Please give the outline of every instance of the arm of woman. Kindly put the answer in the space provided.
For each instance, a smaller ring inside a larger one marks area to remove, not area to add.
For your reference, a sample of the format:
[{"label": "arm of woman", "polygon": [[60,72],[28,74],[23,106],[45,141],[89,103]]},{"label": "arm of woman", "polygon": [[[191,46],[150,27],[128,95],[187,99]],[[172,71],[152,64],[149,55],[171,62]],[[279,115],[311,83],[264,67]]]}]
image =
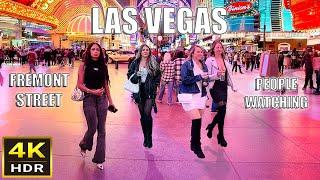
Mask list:
[{"label": "arm of woman", "polygon": [[218,70],[215,68],[214,67],[213,60],[210,58],[208,58],[205,63],[208,69],[209,79],[209,81],[213,81],[219,79],[218,76]]},{"label": "arm of woman", "polygon": [[228,72],[228,76],[227,83],[228,81],[228,86],[230,86],[233,91],[236,92],[237,90],[236,84],[235,86],[232,75],[232,73],[230,73],[232,68],[230,64],[225,62],[226,66],[227,74]]},{"label": "arm of woman", "polygon": [[128,70],[127,77],[128,80],[133,74],[133,77],[131,78],[131,82],[135,84],[137,84],[139,81],[139,77],[138,77],[136,72],[135,72],[137,64],[138,63],[134,60],[131,64]]},{"label": "arm of woman", "polygon": [[159,86],[160,85],[161,77],[161,72],[159,69],[158,72],[156,74],[155,80],[156,86]]},{"label": "arm of woman", "polygon": [[185,62],[181,67],[181,79],[183,84],[187,84],[188,85],[193,84],[197,82],[202,80],[202,79],[201,75],[191,76],[188,74],[188,63],[190,62]]},{"label": "arm of woman", "polygon": [[109,106],[112,105],[114,106],[110,91],[110,89],[107,81],[105,82],[106,86],[105,84],[105,90],[106,94],[109,104]]},{"label": "arm of woman", "polygon": [[84,84],[84,63],[81,63],[78,71],[78,75],[77,86],[80,90],[87,93],[91,93],[92,95],[93,91],[91,89],[87,88]]}]

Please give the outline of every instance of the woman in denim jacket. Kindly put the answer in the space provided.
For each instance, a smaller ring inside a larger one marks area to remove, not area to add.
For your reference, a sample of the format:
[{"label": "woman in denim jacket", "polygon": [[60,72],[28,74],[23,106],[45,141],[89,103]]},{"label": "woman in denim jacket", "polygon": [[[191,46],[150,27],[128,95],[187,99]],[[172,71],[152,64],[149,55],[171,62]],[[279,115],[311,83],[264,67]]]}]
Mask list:
[{"label": "woman in denim jacket", "polygon": [[132,75],[131,82],[135,84],[139,83],[139,92],[133,95],[136,103],[138,104],[139,111],[141,116],[140,120],[144,136],[144,141],[143,145],[147,148],[152,148],[152,133],[153,119],[151,113],[152,108],[154,108],[154,111],[157,112],[157,110],[155,102],[157,86],[159,85],[160,81],[161,74],[159,65],[156,60],[151,54],[151,49],[147,45],[143,44],[139,49],[135,60],[131,64],[127,74],[128,80]]},{"label": "woman in denim jacket", "polygon": [[227,143],[224,137],[224,131],[223,133],[224,125],[224,121],[226,112],[227,94],[228,91],[227,86],[231,86],[232,90],[236,91],[233,84],[231,74],[231,66],[228,62],[225,57],[225,52],[222,43],[217,39],[212,45],[210,52],[212,56],[206,59],[206,64],[208,68],[209,76],[209,81],[210,94],[212,98],[212,106],[211,111],[214,117],[212,123],[207,126],[206,130],[208,130],[207,136],[210,138],[212,137],[212,131],[216,124],[218,124],[219,133],[217,136],[218,144],[226,148]]},{"label": "woman in denim jacket", "polygon": [[207,99],[206,87],[208,84],[207,80],[209,75],[207,74],[208,70],[205,64],[202,60],[203,59],[205,50],[201,46],[195,45],[191,48],[189,57],[187,61],[182,65],[181,70],[181,78],[182,82],[180,86],[180,90],[179,94],[185,94],[190,95],[191,99],[187,101],[180,96],[179,101],[182,102],[183,109],[188,113],[192,120],[191,135],[191,150],[200,158],[206,158],[202,151],[200,139],[201,139],[201,122],[202,116],[206,107],[205,103]]}]

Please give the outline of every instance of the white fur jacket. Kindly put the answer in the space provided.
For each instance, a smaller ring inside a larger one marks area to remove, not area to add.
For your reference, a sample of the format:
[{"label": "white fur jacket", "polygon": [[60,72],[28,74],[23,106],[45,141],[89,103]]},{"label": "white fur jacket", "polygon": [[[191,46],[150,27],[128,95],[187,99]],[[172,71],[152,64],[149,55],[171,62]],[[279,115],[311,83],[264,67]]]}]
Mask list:
[{"label": "white fur jacket", "polygon": [[[217,81],[219,78],[217,74],[218,74],[218,66],[216,61],[214,57],[208,57],[205,62],[207,66],[209,75],[210,85],[209,83],[209,88],[212,88],[216,79]],[[232,76],[231,72],[232,67],[231,66],[227,60],[224,60],[227,70],[227,80],[228,86],[230,86],[233,91],[235,91],[237,90],[232,80]]]}]

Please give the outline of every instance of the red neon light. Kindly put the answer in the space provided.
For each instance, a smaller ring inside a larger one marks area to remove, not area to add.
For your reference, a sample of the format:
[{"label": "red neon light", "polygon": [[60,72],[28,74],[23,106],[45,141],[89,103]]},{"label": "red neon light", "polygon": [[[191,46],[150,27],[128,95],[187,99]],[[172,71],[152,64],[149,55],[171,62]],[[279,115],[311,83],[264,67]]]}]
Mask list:
[{"label": "red neon light", "polygon": [[31,4],[35,1],[33,0],[13,0],[16,2],[26,5],[31,6]]},{"label": "red neon light", "polygon": [[291,5],[291,0],[283,0],[284,5],[286,9],[290,9]]},{"label": "red neon light", "polygon": [[319,19],[320,15],[320,5],[319,0],[291,0],[291,9],[293,16],[293,24],[296,30],[303,30],[320,28],[320,23]]}]

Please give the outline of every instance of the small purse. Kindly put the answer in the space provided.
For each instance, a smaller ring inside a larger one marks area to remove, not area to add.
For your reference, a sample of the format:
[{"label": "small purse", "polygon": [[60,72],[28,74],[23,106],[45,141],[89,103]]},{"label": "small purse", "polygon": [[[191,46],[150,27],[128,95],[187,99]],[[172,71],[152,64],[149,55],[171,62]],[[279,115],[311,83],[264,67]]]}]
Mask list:
[{"label": "small purse", "polygon": [[84,92],[82,91],[77,87],[76,86],[72,93],[71,98],[73,101],[82,101],[83,100],[85,96],[84,97]]},{"label": "small purse", "polygon": [[131,78],[135,75],[133,74],[132,74],[129,79],[125,82],[124,87],[124,89],[132,93],[138,93],[139,91],[139,83],[135,84],[134,85],[131,81]]}]

